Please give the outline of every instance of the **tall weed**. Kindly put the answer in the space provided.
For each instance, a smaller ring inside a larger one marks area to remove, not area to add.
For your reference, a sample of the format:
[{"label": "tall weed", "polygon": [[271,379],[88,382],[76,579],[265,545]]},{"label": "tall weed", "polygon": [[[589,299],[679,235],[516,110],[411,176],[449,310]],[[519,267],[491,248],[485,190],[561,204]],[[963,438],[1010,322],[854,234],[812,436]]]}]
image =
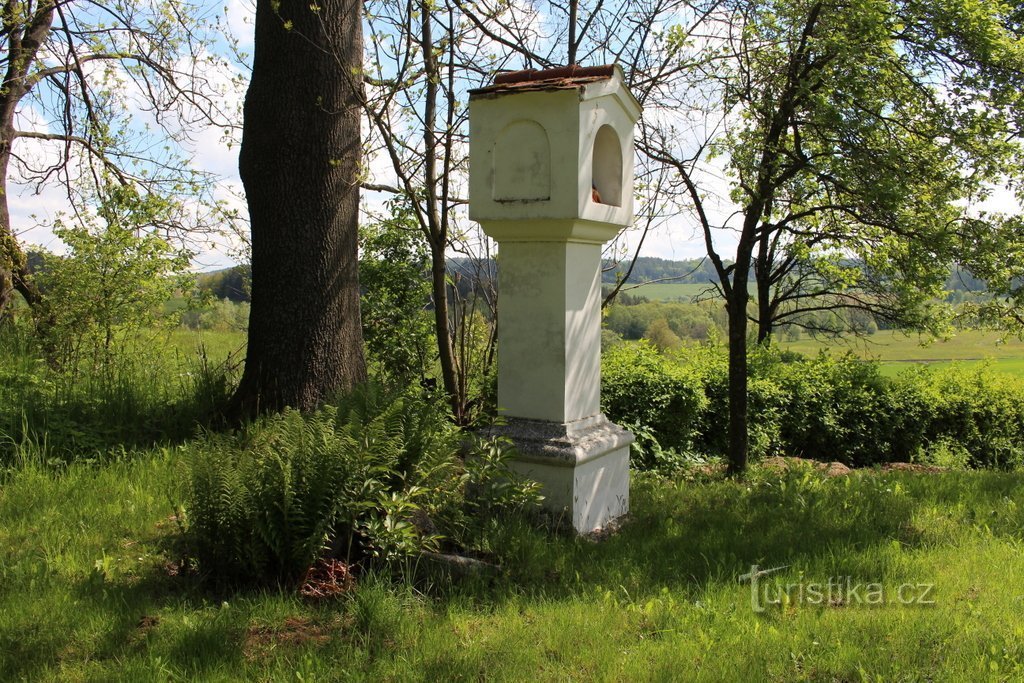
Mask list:
[{"label": "tall weed", "polygon": [[20,325],[8,325],[0,330],[0,445],[0,465],[9,466],[17,460],[16,452],[24,444],[45,442],[49,462],[102,459],[119,447],[132,448],[189,437],[228,395],[234,382],[235,369],[230,363],[212,364],[201,355],[198,359],[183,359],[163,353],[160,334],[149,338],[147,344],[119,345],[116,352],[94,371],[87,363],[73,371],[47,363],[34,336]]}]

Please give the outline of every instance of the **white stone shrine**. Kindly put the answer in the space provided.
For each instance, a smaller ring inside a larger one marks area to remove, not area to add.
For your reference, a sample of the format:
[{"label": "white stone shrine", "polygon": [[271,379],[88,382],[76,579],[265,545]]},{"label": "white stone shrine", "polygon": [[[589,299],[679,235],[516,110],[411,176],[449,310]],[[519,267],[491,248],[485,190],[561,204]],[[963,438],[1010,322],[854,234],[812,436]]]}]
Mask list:
[{"label": "white stone shrine", "polygon": [[511,438],[519,452],[514,469],[542,484],[546,505],[556,513],[565,513],[579,533],[593,532],[629,511],[629,446],[634,436],[609,421],[600,411],[601,246],[633,221],[633,129],[642,109],[626,87],[619,66],[573,67],[499,74],[493,85],[470,92],[470,181],[469,214],[498,245],[498,409],[507,422],[497,431]]}]

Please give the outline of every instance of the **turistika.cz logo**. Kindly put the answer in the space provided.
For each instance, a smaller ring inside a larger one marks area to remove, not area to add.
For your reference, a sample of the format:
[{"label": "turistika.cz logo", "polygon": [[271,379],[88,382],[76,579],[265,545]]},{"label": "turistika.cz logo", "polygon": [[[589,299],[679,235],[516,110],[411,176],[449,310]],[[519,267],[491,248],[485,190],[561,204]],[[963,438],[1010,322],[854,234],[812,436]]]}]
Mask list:
[{"label": "turistika.cz logo", "polygon": [[749,572],[738,577],[740,583],[750,583],[751,606],[754,612],[763,612],[771,608],[810,606],[856,607],[861,606],[876,607],[885,605],[914,606],[934,606],[934,583],[902,583],[887,590],[886,585],[880,582],[868,582],[856,581],[850,576],[831,577],[825,582],[803,580],[787,583],[768,577],[789,567],[787,566],[762,569],[757,565],[752,565]]}]

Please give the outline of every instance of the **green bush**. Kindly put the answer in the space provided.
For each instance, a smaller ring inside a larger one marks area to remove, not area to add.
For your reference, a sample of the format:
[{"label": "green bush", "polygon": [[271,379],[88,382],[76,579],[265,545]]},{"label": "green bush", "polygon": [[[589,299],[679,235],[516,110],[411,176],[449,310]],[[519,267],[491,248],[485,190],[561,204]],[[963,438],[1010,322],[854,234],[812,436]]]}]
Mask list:
[{"label": "green bush", "polygon": [[[751,458],[784,454],[863,467],[893,461],[963,462],[972,467],[1015,468],[1024,464],[1024,381],[983,368],[911,369],[895,379],[882,376],[878,365],[847,355],[806,357],[755,347],[748,356],[748,424]],[[663,470],[679,452],[718,456],[726,453],[728,421],[728,368],[725,350],[716,346],[684,347],[664,356],[647,343],[625,343],[608,350],[603,360],[603,405],[610,418],[632,430],[637,437],[632,464],[638,468]]]},{"label": "green bush", "polygon": [[136,341],[143,343],[153,328],[175,326],[176,317],[160,315],[161,310],[176,291],[187,291],[194,281],[187,275],[191,254],[175,247],[160,236],[157,228],[176,207],[154,193],[140,194],[134,187],[111,183],[102,190],[96,218],[80,214],[80,223],[68,224],[55,220],[53,231],[67,246],[67,255],[44,254],[44,266],[38,275],[45,317],[38,331],[45,337],[49,360],[63,366],[69,374],[87,368],[94,376],[118,361],[118,348],[127,342]]},{"label": "green bush", "polygon": [[633,452],[634,467],[649,468],[654,465],[658,451],[662,445],[678,451],[690,451],[699,438],[708,403],[702,378],[691,366],[682,365],[663,356],[647,342],[616,345],[604,354],[602,366],[602,408],[610,418],[641,433]]},{"label": "green bush", "polygon": [[782,447],[786,453],[822,460],[837,460],[856,467],[896,461],[931,460],[944,452],[950,455],[943,460],[964,460],[972,467],[1014,468],[1024,462],[1024,385],[1016,378],[999,375],[986,368],[972,369],[955,366],[940,369],[914,368],[893,379],[881,376],[878,365],[849,357],[820,356],[779,365],[771,371],[789,396],[781,421]]},{"label": "green bush", "polygon": [[360,249],[359,276],[361,291],[360,304],[363,334],[368,361],[374,377],[395,386],[421,381],[430,374],[432,357],[436,354],[436,342],[431,311],[430,258],[428,245],[408,204],[397,200],[391,204],[391,215],[381,220],[360,224],[359,245]]},{"label": "green bush", "polygon": [[[780,433],[781,426],[780,419],[785,408],[786,398],[780,387],[767,369],[776,365],[777,356],[755,349],[748,358],[748,445],[751,457],[758,458],[777,454],[782,448]],[[716,345],[697,348],[682,349],[674,355],[675,362],[688,366],[700,373],[708,401],[708,407],[699,427],[700,438],[697,444],[698,450],[713,455],[723,455],[727,452],[729,411],[728,390],[728,359],[724,348]]]},{"label": "green bush", "polygon": [[473,511],[484,508],[493,513],[536,502],[536,485],[518,483],[507,466],[505,455],[491,444],[479,444],[466,464],[459,455],[463,437],[437,408],[412,395],[389,396],[376,385],[367,385],[334,405],[307,416],[293,411],[263,419],[232,435],[211,435],[186,458],[181,506],[185,544],[204,573],[226,580],[295,582],[320,557],[328,555],[354,561],[393,563],[427,548],[472,537]]},{"label": "green bush", "polygon": [[922,438],[924,446],[944,441],[960,445],[969,455],[969,464],[974,467],[1015,468],[1024,464],[1024,386],[1019,379],[994,373],[989,367],[971,368],[955,366],[935,372],[919,371],[904,374],[900,379],[914,387],[918,395],[918,401],[927,408]]},{"label": "green bush", "polygon": [[813,358],[774,363],[766,368],[766,375],[778,384],[785,398],[785,405],[779,412],[779,428],[780,448],[785,454],[860,466],[891,460],[898,455],[909,455],[899,451],[895,439],[900,433],[898,429],[904,418],[893,401],[894,395],[892,382],[881,376],[877,365],[861,361],[849,355],[836,358],[823,354]]}]

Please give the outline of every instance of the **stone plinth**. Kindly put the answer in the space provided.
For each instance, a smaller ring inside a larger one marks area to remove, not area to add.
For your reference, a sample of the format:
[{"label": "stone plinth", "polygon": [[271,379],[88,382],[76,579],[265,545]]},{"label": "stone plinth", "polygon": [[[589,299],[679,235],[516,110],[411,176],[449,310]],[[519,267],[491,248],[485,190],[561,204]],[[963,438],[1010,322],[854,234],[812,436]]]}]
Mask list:
[{"label": "stone plinth", "polygon": [[629,509],[629,446],[633,440],[632,434],[611,422],[601,413],[590,417],[567,423],[516,418],[509,418],[506,424],[493,429],[492,433],[508,437],[516,445],[518,456],[511,466],[515,471],[541,484],[546,507],[581,532],[593,531],[626,514]]}]

